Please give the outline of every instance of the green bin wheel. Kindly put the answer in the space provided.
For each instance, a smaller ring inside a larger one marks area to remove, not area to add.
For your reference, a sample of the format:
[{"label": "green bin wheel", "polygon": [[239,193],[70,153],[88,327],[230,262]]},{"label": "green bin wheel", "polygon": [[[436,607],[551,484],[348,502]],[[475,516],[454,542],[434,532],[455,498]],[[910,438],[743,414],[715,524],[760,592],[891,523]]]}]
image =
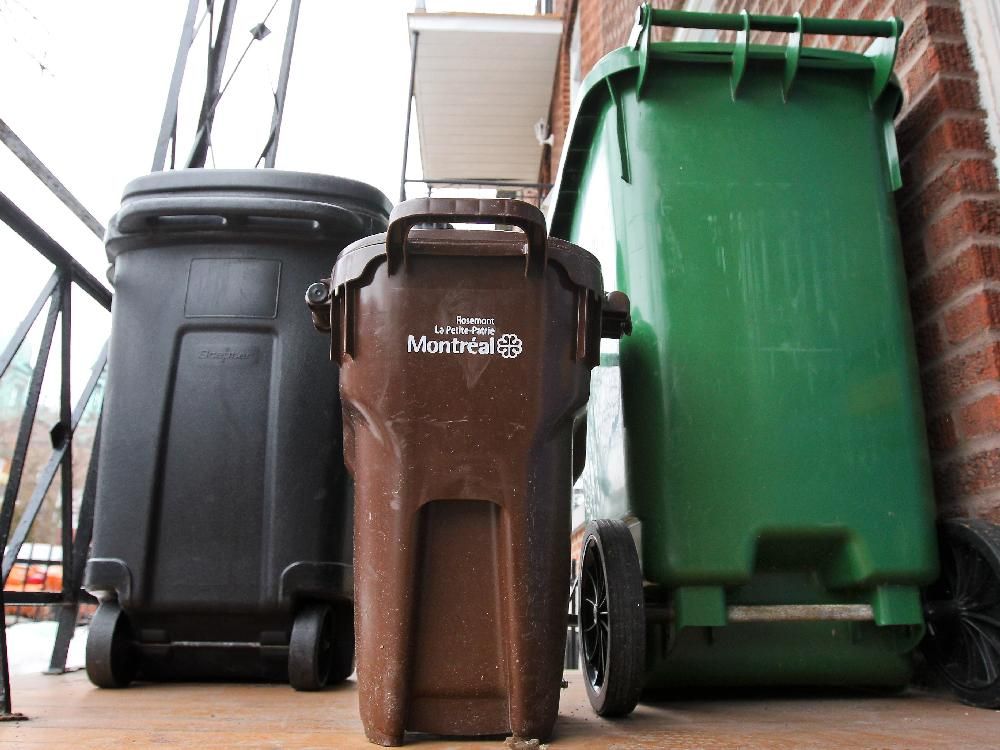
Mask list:
[{"label": "green bin wheel", "polygon": [[961,701],[971,706],[992,709],[1000,708],[1000,527],[980,520],[954,520],[941,523],[939,529],[941,572],[940,579],[924,591],[924,606],[928,631],[921,646],[928,661],[944,678]]},{"label": "green bin wheel", "polygon": [[136,676],[138,664],[131,628],[127,617],[117,602],[109,601],[100,604],[90,622],[85,652],[85,664],[88,677],[93,684],[101,688],[123,688],[128,686]]},{"label": "green bin wheel", "polygon": [[336,625],[331,666],[327,683],[332,685],[342,682],[348,678],[354,671],[355,644],[354,635],[353,606],[351,602],[344,602],[337,605],[335,610],[336,620]]},{"label": "green bin wheel", "polygon": [[622,521],[602,519],[590,522],[585,532],[582,545],[578,616],[581,645],[581,663],[588,698],[595,712],[602,717],[618,717],[628,715],[637,705],[642,689],[645,654],[645,612],[641,571],[634,542],[627,526]]},{"label": "green bin wheel", "polygon": [[289,645],[288,662],[289,682],[294,689],[300,691],[317,691],[325,686],[330,675],[335,653],[336,621],[332,608],[326,604],[311,603],[303,607],[296,616],[294,621]]}]

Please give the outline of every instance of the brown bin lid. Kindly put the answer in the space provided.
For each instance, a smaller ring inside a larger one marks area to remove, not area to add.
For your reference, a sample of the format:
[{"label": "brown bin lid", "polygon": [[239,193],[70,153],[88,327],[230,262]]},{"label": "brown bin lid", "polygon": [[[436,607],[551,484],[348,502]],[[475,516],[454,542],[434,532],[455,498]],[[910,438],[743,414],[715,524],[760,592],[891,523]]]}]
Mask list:
[{"label": "brown bin lid", "polygon": [[[410,232],[406,241],[409,254],[473,257],[498,256],[525,256],[526,235],[519,232],[498,230],[415,229]],[[604,293],[600,262],[593,254],[570,242],[550,237],[546,243],[546,262],[560,266],[575,285],[591,289],[596,294]],[[386,234],[382,233],[359,240],[340,253],[332,272],[331,285],[333,289],[357,280],[386,260],[385,245]]]}]

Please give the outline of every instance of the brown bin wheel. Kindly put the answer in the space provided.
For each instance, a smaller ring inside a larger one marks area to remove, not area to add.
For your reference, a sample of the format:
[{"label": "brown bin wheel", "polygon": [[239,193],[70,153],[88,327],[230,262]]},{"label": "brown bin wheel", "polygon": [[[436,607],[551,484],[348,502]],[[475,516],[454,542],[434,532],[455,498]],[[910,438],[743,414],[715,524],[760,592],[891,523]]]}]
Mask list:
[{"label": "brown bin wheel", "polygon": [[327,683],[332,685],[342,682],[354,672],[355,643],[354,636],[353,606],[351,602],[344,602],[337,605],[335,609],[336,623],[331,667]]},{"label": "brown bin wheel", "polygon": [[590,522],[583,537],[580,575],[579,628],[581,644],[581,663],[588,697],[595,712],[602,717],[624,716],[630,713],[638,703],[642,688],[645,657],[645,612],[640,566],[634,542],[627,526],[622,521],[602,519]]},{"label": "brown bin wheel", "polygon": [[128,619],[117,602],[105,602],[100,604],[90,623],[85,653],[85,664],[88,677],[93,684],[102,688],[125,688],[135,679],[138,665],[131,629]]},{"label": "brown bin wheel", "polygon": [[924,604],[927,632],[922,644],[922,650],[929,663],[941,674],[961,701],[974,707],[1000,709],[1000,527],[987,522],[975,520],[952,520],[939,525],[939,544],[941,567],[939,579],[924,591]]},{"label": "brown bin wheel", "polygon": [[289,645],[288,664],[289,682],[294,689],[300,691],[318,691],[326,685],[333,663],[336,623],[332,608],[326,604],[311,603],[301,608],[294,621]]}]

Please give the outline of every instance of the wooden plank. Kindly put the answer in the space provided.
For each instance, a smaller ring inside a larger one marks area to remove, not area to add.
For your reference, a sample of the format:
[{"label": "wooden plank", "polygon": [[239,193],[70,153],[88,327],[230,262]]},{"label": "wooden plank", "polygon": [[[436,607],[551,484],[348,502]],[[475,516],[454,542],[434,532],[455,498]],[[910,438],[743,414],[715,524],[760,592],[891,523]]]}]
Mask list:
[{"label": "wooden plank", "polygon": [[[285,685],[211,684],[137,685],[125,690],[113,691],[94,689],[81,671],[57,677],[24,674],[13,678],[19,709],[31,717],[28,722],[0,725],[0,748],[78,748],[82,750],[124,746],[210,749],[226,747],[269,748],[368,748],[357,714],[357,695],[355,682],[318,693],[297,693]],[[609,721],[596,717],[589,708],[578,670],[567,672],[570,687],[563,693],[553,750],[577,748],[591,750],[615,747],[639,750],[667,748],[768,748],[790,750],[805,747],[844,748],[914,748],[995,747],[1000,733],[1000,712],[974,710],[946,698],[917,693],[888,697],[852,692],[809,694],[799,690],[784,694],[708,700],[684,700],[642,704],[628,719]],[[504,747],[500,741],[431,741],[420,741],[419,750],[474,748],[481,750]]]}]

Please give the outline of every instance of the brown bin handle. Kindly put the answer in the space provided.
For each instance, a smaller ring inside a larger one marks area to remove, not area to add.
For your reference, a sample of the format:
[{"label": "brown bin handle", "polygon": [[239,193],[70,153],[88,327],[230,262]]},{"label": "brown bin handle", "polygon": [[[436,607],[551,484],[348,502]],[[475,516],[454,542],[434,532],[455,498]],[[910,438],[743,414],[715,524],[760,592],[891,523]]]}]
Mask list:
[{"label": "brown bin handle", "polygon": [[547,230],[544,216],[538,208],[522,201],[507,199],[436,198],[417,198],[400,203],[391,211],[386,237],[387,272],[391,275],[406,266],[406,241],[410,230],[415,224],[437,222],[510,224],[523,230],[527,238],[528,252],[526,258],[525,275],[542,275],[546,262],[546,244]]}]

